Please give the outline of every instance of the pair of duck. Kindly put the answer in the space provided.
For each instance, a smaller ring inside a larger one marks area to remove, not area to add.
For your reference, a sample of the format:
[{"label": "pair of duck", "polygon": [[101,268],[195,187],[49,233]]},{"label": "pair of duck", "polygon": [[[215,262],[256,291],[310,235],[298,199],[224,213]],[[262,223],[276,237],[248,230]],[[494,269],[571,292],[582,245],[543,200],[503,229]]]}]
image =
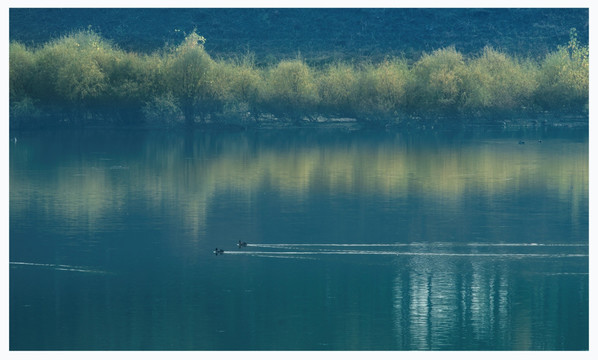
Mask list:
[{"label": "pair of duck", "polygon": [[[214,253],[216,255],[220,255],[224,253],[224,251],[223,249],[215,248]],[[237,245],[239,248],[248,246],[247,245],[247,242],[239,241]]]},{"label": "pair of duck", "polygon": [[[522,145],[525,144],[525,141],[521,140],[519,140],[518,144]],[[542,143],[542,140],[540,139],[536,141],[539,143]]]}]

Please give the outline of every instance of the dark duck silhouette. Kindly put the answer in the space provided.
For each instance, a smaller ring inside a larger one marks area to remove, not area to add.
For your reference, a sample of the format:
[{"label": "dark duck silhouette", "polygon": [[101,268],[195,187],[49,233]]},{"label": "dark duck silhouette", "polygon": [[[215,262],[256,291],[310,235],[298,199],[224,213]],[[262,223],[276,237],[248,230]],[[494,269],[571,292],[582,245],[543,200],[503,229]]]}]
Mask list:
[{"label": "dark duck silhouette", "polygon": [[247,245],[247,242],[243,242],[239,240],[238,244],[237,245],[239,248],[244,247],[248,246]]},{"label": "dark duck silhouette", "polygon": [[224,250],[222,249],[215,248],[214,253],[215,255],[219,255],[224,253]]}]

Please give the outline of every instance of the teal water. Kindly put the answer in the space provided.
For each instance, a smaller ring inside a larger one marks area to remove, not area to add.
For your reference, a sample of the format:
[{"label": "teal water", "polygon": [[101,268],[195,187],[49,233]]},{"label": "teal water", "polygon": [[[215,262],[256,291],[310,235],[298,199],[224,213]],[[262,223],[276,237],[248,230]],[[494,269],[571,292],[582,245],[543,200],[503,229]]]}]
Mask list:
[{"label": "teal water", "polygon": [[[540,128],[520,130],[487,129],[415,132],[326,129],[247,131],[63,131],[13,134],[19,141],[10,143],[10,349],[15,350],[549,350],[588,350],[588,129]],[[222,255],[213,254],[215,248],[225,249]],[[237,241],[247,242],[247,247],[237,247]]]}]

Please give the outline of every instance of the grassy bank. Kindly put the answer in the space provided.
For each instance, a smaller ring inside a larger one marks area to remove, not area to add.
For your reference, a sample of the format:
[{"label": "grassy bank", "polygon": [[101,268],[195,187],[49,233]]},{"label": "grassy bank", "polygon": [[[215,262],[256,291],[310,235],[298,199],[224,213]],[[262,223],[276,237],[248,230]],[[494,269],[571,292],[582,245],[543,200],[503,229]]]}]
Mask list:
[{"label": "grassy bank", "polygon": [[187,36],[182,43],[148,54],[123,51],[91,31],[76,32],[33,48],[14,41],[10,45],[10,118],[12,127],[55,125],[58,121],[70,125],[172,126],[208,123],[237,124],[250,124],[265,118],[275,121],[309,121],[321,117],[349,117],[365,122],[380,123],[399,122],[408,117],[426,115],[465,115],[513,114],[547,111],[579,112],[588,110],[589,62],[588,47],[578,43],[576,31],[572,29],[569,42],[549,53],[540,61],[514,57],[489,47],[480,50],[479,55],[467,57],[450,47],[427,53],[414,61],[393,57],[380,62],[335,62],[314,66],[300,57],[281,61],[268,67],[257,67],[254,57],[249,54],[233,59],[214,59],[204,50],[205,39],[194,32]]}]

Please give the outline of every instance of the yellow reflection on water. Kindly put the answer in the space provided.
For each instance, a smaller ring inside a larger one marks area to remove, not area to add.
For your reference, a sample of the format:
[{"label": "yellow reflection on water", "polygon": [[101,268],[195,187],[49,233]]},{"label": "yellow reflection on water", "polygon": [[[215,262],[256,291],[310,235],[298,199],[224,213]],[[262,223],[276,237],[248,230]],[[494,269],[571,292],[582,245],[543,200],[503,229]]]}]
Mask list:
[{"label": "yellow reflection on water", "polygon": [[[10,180],[11,212],[23,212],[34,202],[70,221],[86,221],[91,229],[104,218],[107,212],[126,211],[127,202],[133,197],[142,197],[150,209],[167,206],[180,208],[183,220],[198,232],[205,227],[207,214],[217,195],[233,192],[251,204],[264,189],[275,192],[299,205],[311,194],[378,196],[399,200],[411,195],[443,202],[447,207],[454,206],[468,193],[477,192],[489,198],[509,192],[544,192],[572,205],[571,219],[576,219],[587,202],[588,186],[588,142],[570,142],[558,139],[520,145],[511,139],[469,141],[460,143],[410,142],[399,136],[381,141],[362,141],[357,137],[338,142],[299,141],[292,145],[263,141],[249,133],[235,136],[209,135],[194,139],[172,138],[167,141],[146,141],[140,151],[128,152],[122,160],[101,159],[102,155],[82,154],[59,161],[49,175],[36,171],[35,156],[30,154],[24,160],[26,169],[11,167]],[[46,151],[41,147],[27,152]]]}]

